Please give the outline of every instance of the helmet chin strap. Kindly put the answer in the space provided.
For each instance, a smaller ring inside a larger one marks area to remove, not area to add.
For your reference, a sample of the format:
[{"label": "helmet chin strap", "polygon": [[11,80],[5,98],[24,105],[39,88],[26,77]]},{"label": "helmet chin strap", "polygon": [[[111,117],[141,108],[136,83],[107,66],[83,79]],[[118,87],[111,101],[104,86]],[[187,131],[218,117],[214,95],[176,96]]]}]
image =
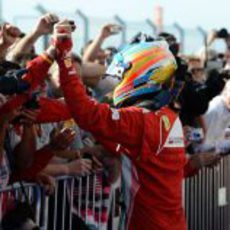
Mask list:
[{"label": "helmet chin strap", "polygon": [[140,100],[135,103],[135,106],[147,109],[153,111],[159,110],[161,108],[167,105],[171,102],[172,96],[170,92],[171,91],[166,90],[162,90],[158,95],[153,96],[153,98],[143,99],[140,102]]},{"label": "helmet chin strap", "polygon": [[156,110],[154,102],[150,100],[144,100],[146,101],[138,102],[134,105],[141,108],[144,108],[150,110]]}]

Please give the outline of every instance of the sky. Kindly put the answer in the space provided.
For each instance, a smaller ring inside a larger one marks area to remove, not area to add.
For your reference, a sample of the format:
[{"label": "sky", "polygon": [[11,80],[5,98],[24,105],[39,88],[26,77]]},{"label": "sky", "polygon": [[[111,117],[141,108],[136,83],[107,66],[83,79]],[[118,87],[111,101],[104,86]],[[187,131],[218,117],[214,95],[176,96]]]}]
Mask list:
[{"label": "sky", "polygon": [[41,4],[48,10],[54,12],[66,12],[73,13],[76,9],[80,9],[88,15],[99,17],[110,17],[113,15],[118,14],[122,17],[128,20],[133,20],[137,21],[146,19],[147,18],[153,18],[154,8],[157,4],[164,8],[164,23],[168,25],[178,22],[180,24],[185,27],[194,28],[200,25],[205,29],[216,28],[216,29],[224,27],[230,28],[230,0],[39,0],[1,0],[3,18],[8,21],[12,22],[19,16],[35,16],[39,15],[35,8],[36,4]]}]

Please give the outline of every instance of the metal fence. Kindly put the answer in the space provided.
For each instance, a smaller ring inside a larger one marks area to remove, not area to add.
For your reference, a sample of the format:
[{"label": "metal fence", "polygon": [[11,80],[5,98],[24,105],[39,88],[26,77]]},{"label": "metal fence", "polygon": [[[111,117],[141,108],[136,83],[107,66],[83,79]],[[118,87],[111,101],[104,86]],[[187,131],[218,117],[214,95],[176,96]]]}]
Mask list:
[{"label": "metal fence", "polygon": [[7,206],[12,206],[12,209],[13,208],[16,201],[25,202],[26,202],[27,198],[29,199],[29,204],[35,204],[35,208],[34,212],[35,220],[36,224],[42,227],[45,226],[46,219],[45,216],[45,212],[41,212],[45,209],[43,208],[45,199],[43,199],[45,196],[44,190],[42,188],[35,184],[24,184],[23,182],[23,189],[25,189],[25,194],[22,190],[22,186],[18,183],[8,187],[0,192],[0,220],[2,220],[2,218],[6,212],[8,212],[9,207]]},{"label": "metal fence", "polygon": [[[108,23],[115,23],[121,25],[123,28],[123,32],[120,34],[112,37],[105,42],[105,46],[114,46],[118,47],[122,45],[129,40],[139,32],[143,32],[155,36],[157,33],[157,28],[149,17],[140,21],[129,21],[125,19],[118,15],[111,16],[110,18],[103,18],[93,17],[82,11],[78,9],[73,9],[72,13],[55,12],[62,18],[69,18],[75,21],[77,25],[77,30],[74,34],[75,51],[79,53],[81,49],[89,40],[94,38],[99,31],[102,26]],[[207,34],[206,30],[199,26],[195,28],[184,28],[177,21],[171,25],[165,25],[163,30],[172,33],[177,37],[181,44],[181,49],[183,53],[187,54],[191,54],[197,52],[204,44]],[[30,31],[33,27],[39,15],[45,14],[48,10],[42,5],[37,5],[35,8],[38,14],[33,16],[27,16],[26,14],[20,15],[16,15],[14,18],[14,24],[18,25],[22,30],[26,31]],[[41,40],[38,46],[40,50],[47,46],[48,38],[45,36],[42,42]]]},{"label": "metal fence", "polygon": [[[57,179],[54,196],[46,196],[43,189],[37,185],[33,184],[24,184],[24,185],[30,204],[35,204],[35,219],[37,224],[42,229],[66,230],[79,229],[84,230],[86,225],[91,230],[117,230],[117,219],[120,210],[116,210],[117,206],[117,196],[114,189],[102,183],[102,174],[98,175],[94,174],[86,177],[61,177]],[[184,203],[188,226],[188,230],[230,230],[230,156],[226,156],[221,161],[220,165],[214,169],[205,168],[199,172],[199,174],[185,181],[184,192]],[[17,184],[13,187],[10,187],[0,192],[0,219],[4,210],[4,204],[13,199],[24,201],[26,200],[25,194],[21,190],[21,186]]]},{"label": "metal fence", "polygon": [[77,229],[86,230],[101,230],[114,229],[115,224],[113,223],[115,215],[115,191],[111,187],[104,184],[103,181],[102,174],[97,173],[86,177],[59,177],[56,182],[55,191],[54,195],[47,196],[42,188],[35,184],[24,184],[23,187],[25,192],[22,191],[22,187],[20,184],[16,184],[12,187],[7,188],[3,191],[0,192],[0,220],[6,209],[6,204],[13,203],[17,200],[24,202],[28,199],[30,204],[33,209],[36,223],[39,227],[39,229],[50,230],[52,229],[57,230]]},{"label": "metal fence", "polygon": [[215,168],[210,169],[206,168],[200,171],[198,175],[189,179],[185,183],[185,209],[187,218],[188,226],[188,230],[230,230],[230,156],[227,156],[222,159],[220,164]]}]

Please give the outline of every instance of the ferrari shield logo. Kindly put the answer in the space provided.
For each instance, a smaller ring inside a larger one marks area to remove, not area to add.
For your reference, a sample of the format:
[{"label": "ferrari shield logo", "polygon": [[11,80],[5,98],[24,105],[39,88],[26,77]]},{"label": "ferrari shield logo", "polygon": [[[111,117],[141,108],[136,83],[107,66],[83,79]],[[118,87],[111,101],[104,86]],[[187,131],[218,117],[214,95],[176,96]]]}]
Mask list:
[{"label": "ferrari shield logo", "polygon": [[163,120],[164,127],[166,131],[170,131],[169,130],[171,126],[169,119],[166,115],[163,115],[162,118],[162,122]]}]

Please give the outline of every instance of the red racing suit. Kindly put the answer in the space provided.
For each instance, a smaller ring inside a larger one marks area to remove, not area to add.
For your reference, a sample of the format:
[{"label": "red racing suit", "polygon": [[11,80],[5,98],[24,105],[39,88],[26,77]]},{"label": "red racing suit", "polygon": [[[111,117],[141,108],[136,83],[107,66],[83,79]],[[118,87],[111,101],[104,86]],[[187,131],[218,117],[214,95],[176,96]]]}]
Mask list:
[{"label": "red racing suit", "polygon": [[69,61],[65,60],[58,60],[60,71],[60,76],[61,86],[70,112],[80,127],[90,132],[97,138],[104,141],[106,148],[106,142],[117,146],[116,151],[118,155],[122,155],[123,159],[122,165],[125,170],[123,176],[125,183],[123,188],[125,213],[121,218],[121,229],[136,230],[185,230],[186,226],[182,204],[182,182],[184,175],[184,168],[186,161],[182,128],[181,124],[176,114],[166,107],[154,112],[136,107],[123,108],[118,110],[112,109],[106,104],[100,104],[88,97],[81,81]]}]

